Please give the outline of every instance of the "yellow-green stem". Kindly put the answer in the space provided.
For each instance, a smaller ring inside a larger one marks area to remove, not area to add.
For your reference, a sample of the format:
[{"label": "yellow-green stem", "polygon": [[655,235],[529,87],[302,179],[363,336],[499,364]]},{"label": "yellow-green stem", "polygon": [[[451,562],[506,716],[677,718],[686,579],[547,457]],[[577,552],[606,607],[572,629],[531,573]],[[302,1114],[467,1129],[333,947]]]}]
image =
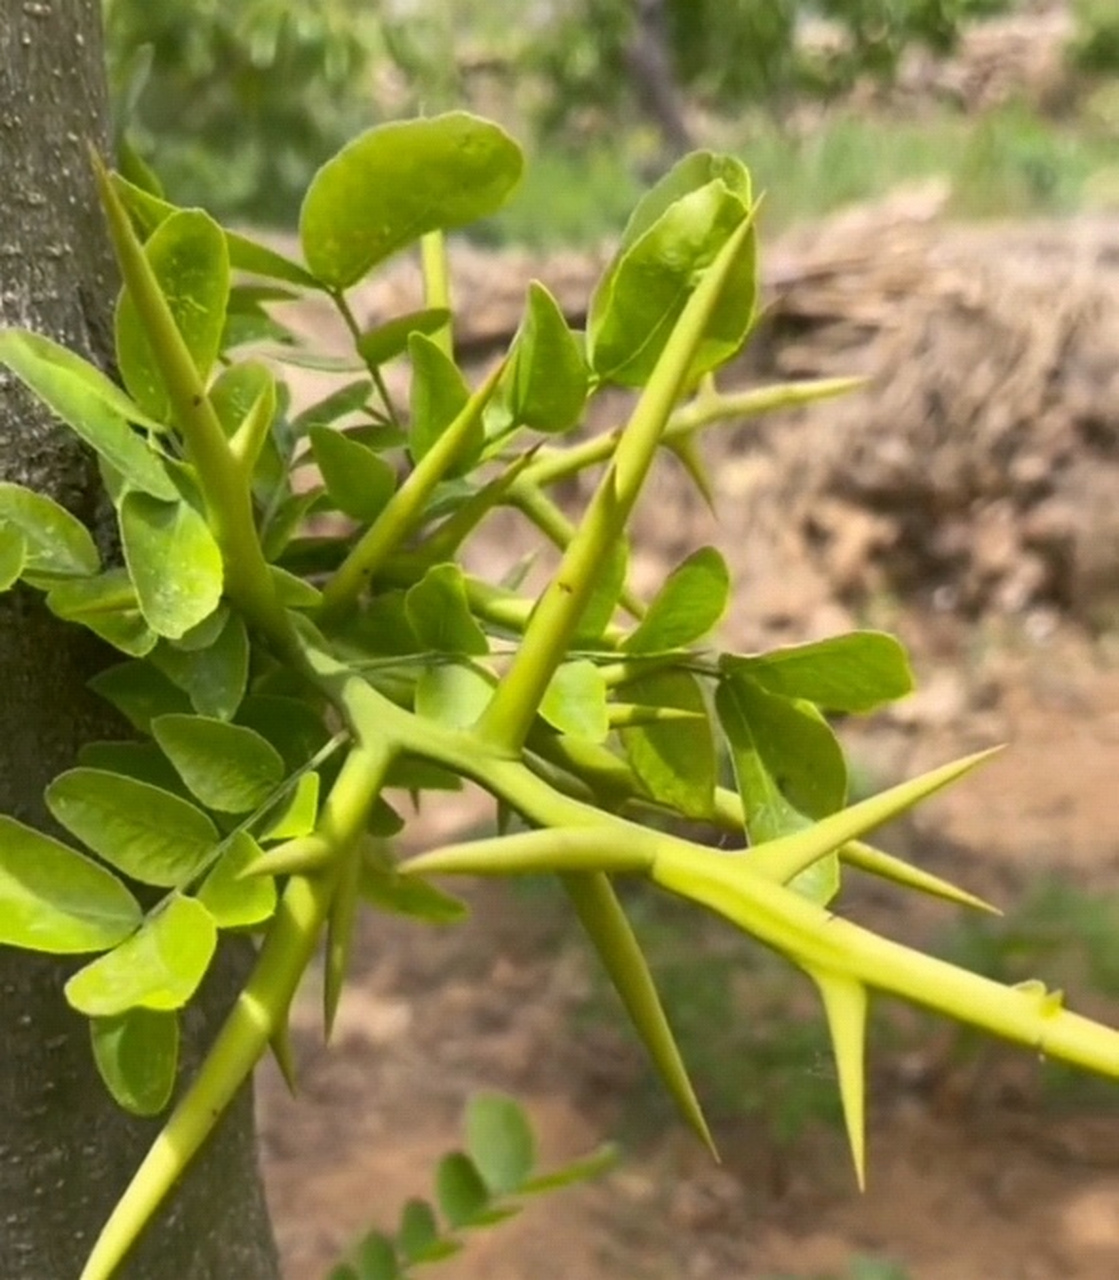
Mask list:
[{"label": "yellow-green stem", "polygon": [[[676,410],[664,432],[663,439],[666,443],[685,437],[703,428],[721,421],[740,420],[845,394],[867,384],[864,378],[834,378],[800,381],[702,398]],[[621,435],[619,429],[596,436],[579,445],[563,449],[542,450],[537,459],[524,473],[525,482],[547,487],[591,467],[610,459]]]},{"label": "yellow-green stem", "polygon": [[458,416],[425,455],[324,587],[319,621],[328,624],[345,615],[355,604],[361,592],[422,519],[428,499],[456,461],[481,413],[497,385],[504,368],[502,363],[487,377]]},{"label": "yellow-green stem", "polygon": [[[421,256],[424,285],[425,305],[427,309],[451,309],[451,290],[445,238],[442,231],[436,230],[421,237]],[[450,359],[454,359],[453,334],[450,320],[432,335],[432,339]]]},{"label": "yellow-green stem", "polygon": [[248,622],[266,632],[273,644],[285,650],[290,647],[290,623],[278,597],[256,533],[251,496],[251,475],[235,456],[197,370],[129,218],[99,158],[94,155],[94,168],[122,276],[148,333],[188,455],[196,469],[210,527],[222,552],[225,590],[243,612]]},{"label": "yellow-green stem", "polygon": [[[109,1280],[159,1205],[188,1165],[283,1024],[288,1006],[310,961],[330,907],[336,876],[328,871],[316,876],[294,876],[286,887],[252,973],[198,1073],[132,1179],[105,1226],[79,1280]],[[391,748],[365,745],[352,750],[324,807],[319,833],[342,854],[361,834],[392,757]]]},{"label": "yellow-green stem", "polygon": [[751,228],[747,218],[729,239],[690,297],[671,338],[652,374],[615,449],[613,459],[567,549],[554,578],[542,594],[524,635],[522,645],[478,724],[483,738],[513,752],[521,748],[551,677],[566,654],[596,582],[602,562],[624,532],[674,406],[689,373],[694,354],[731,270]]}]

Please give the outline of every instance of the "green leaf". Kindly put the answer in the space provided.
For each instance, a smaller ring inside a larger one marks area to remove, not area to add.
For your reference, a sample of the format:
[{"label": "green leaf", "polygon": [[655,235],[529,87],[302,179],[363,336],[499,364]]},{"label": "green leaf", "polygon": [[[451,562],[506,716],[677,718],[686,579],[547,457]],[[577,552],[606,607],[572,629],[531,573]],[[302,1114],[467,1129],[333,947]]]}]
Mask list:
[{"label": "green leaf", "polygon": [[451,318],[451,312],[445,308],[429,308],[400,315],[362,334],[356,342],[357,350],[368,365],[378,367],[403,354],[408,348],[410,338],[413,333],[429,336],[443,329]]},{"label": "green leaf", "polygon": [[100,558],[91,536],[83,524],[52,499],[16,484],[0,481],[0,521],[8,530],[20,533],[24,549],[24,572],[48,577],[85,577],[97,573],[100,567]]},{"label": "green leaf", "polygon": [[141,492],[128,492],[121,505],[120,522],[124,554],[142,612],[149,625],[157,634],[177,639],[208,616],[220,603],[223,581],[223,564],[220,550],[204,518],[186,501],[164,502]]},{"label": "green leaf", "polygon": [[628,220],[620,239],[620,249],[627,249],[649,231],[677,201],[715,181],[720,181],[748,208],[753,202],[751,178],[746,167],[737,157],[705,151],[694,151],[681,159],[642,196]]},{"label": "green leaf", "polygon": [[293,772],[303,767],[325,746],[330,736],[319,712],[312,706],[300,699],[272,694],[252,694],[241,703],[236,715],[236,722],[253,729],[279,751],[284,760],[285,772]]},{"label": "green leaf", "polygon": [[177,491],[159,455],[130,425],[135,420],[163,431],[166,427],[134,406],[123,393],[94,368],[57,345],[36,335],[17,330],[0,332],[0,358],[84,441],[117,470],[132,487],[168,501],[177,497]]},{"label": "green leaf", "polygon": [[[177,210],[161,222],[145,243],[143,250],[200,379],[207,381],[220,351],[230,287],[230,265],[225,236],[218,224],[201,210]],[[145,327],[131,294],[126,290],[122,295],[116,312],[116,348],[122,379],[135,400],[151,416],[164,422],[172,419],[171,399]]]},{"label": "green leaf", "polygon": [[[786,700],[773,697],[744,676],[721,681],[716,693],[716,708],[730,751],[751,845],[759,845],[803,830],[811,825],[809,818],[794,804],[782,787],[781,768],[789,769],[800,799],[809,798],[821,811],[816,816],[824,816],[841,806],[846,791],[846,772],[842,756],[825,723]],[[836,855],[828,855],[798,877],[794,887],[815,902],[828,902],[839,889],[839,867]],[[798,760],[798,749],[812,753],[812,760]],[[820,778],[813,778],[813,762],[823,772]]]},{"label": "green leaf", "polygon": [[[470,399],[470,389],[454,361],[431,339],[421,334],[413,334],[408,347],[412,368],[412,378],[410,398],[411,424],[409,438],[409,451],[415,463],[426,455],[447,429],[460,415]],[[473,429],[471,442],[462,450],[457,464],[450,474],[461,474],[470,469],[484,448],[484,429],[480,415]]]},{"label": "green leaf", "polygon": [[189,800],[189,794],[181,780],[156,744],[149,740],[141,741],[114,740],[85,743],[78,752],[78,763],[88,768],[119,774],[156,787]]},{"label": "green leaf", "polygon": [[6,816],[0,814],[0,944],[57,954],[99,951],[117,945],[140,925],[143,911],[129,890],[107,869],[69,847]]},{"label": "green leaf", "polygon": [[12,524],[0,519],[0,593],[8,591],[19,579],[25,567],[27,555],[27,543],[21,531]]},{"label": "green leaf", "polygon": [[521,1187],[521,1195],[532,1195],[550,1192],[599,1177],[608,1172],[618,1164],[619,1156],[618,1149],[610,1144],[605,1144],[589,1156],[568,1163],[548,1173],[532,1179]]},{"label": "green leaf", "polygon": [[[640,201],[623,232],[619,254],[612,267],[612,272],[628,249],[655,226],[677,201],[713,183],[720,183],[738,198],[746,211],[753,207],[752,185],[748,170],[737,157],[698,150],[681,159]],[[734,263],[693,359],[691,376],[694,380],[702,373],[721,365],[742,346],[756,316],[758,287],[756,236],[751,232],[742,253]],[[687,447],[680,449],[682,460],[688,465]],[[694,471],[698,481],[702,474]]]},{"label": "green leaf", "polygon": [[[224,231],[230,264],[233,268],[306,288],[321,290],[321,283],[297,263],[272,249],[236,232]],[[128,211],[144,240],[172,214],[177,211],[176,206],[144,190],[115,173],[110,175],[112,186]]]},{"label": "green leaf", "polygon": [[391,1241],[380,1232],[371,1232],[366,1236],[361,1245],[358,1257],[359,1268],[356,1272],[352,1272],[353,1280],[401,1280],[401,1273],[398,1263],[395,1249]]},{"label": "green leaf", "polygon": [[233,268],[256,275],[283,281],[307,289],[322,290],[319,281],[298,263],[273,249],[240,233],[224,230],[230,263]]},{"label": "green leaf", "polygon": [[416,1198],[408,1200],[403,1208],[397,1240],[406,1262],[412,1263],[425,1260],[439,1241],[438,1224],[432,1207],[425,1201]]},{"label": "green leaf", "polygon": [[229,622],[232,612],[228,605],[223,604],[204,619],[174,641],[165,641],[162,646],[186,653],[193,653],[207,649],[216,643]]},{"label": "green leaf", "polygon": [[[191,705],[198,714],[225,720],[232,719],[240,705],[247,687],[250,651],[246,627],[239,615],[229,611],[214,641],[206,647],[195,650],[182,650],[181,644],[161,643],[151,655],[151,660],[171,681],[188,695]],[[167,709],[177,711],[179,707]]]},{"label": "green leaf", "polygon": [[421,672],[415,686],[414,708],[417,714],[451,728],[466,729],[476,723],[488,705],[497,681],[492,675],[465,663],[444,662],[426,666]]},{"label": "green leaf", "polygon": [[588,391],[589,373],[580,344],[571,331],[556,301],[542,284],[534,280],[529,287],[528,310],[515,344],[508,397],[510,411],[515,422],[543,432],[558,433],[571,429],[580,422]]},{"label": "green leaf", "polygon": [[272,317],[262,304],[266,301],[287,301],[296,299],[298,295],[287,290],[275,289],[270,291],[264,286],[235,285],[231,289],[221,341],[221,352],[227,353],[241,346],[258,346],[268,343],[289,347],[295,346],[296,338],[290,329]]},{"label": "green leaf", "polygon": [[300,235],[305,258],[312,273],[328,287],[344,289],[357,282],[375,265],[432,230],[456,228],[497,212],[518,180],[524,163],[519,147],[497,125],[457,111],[436,117],[384,124],[362,134],[319,170],[308,189],[300,217]]},{"label": "green leaf", "polygon": [[115,416],[157,432],[167,430],[164,423],[148,416],[124,391],[97,367],[70,349],[43,335],[27,330],[13,328],[0,330],[0,363],[6,364],[33,390],[49,403],[51,389],[57,386],[70,389],[61,391],[64,401],[69,394],[77,394],[75,384],[80,384],[86,395],[98,400]]},{"label": "green leaf", "polygon": [[325,427],[365,409],[373,384],[368,378],[361,378],[345,384],[303,410],[291,421],[292,436],[298,438],[306,434],[314,427]]},{"label": "green leaf", "polygon": [[91,689],[118,709],[138,731],[148,733],[152,717],[168,713],[187,712],[192,708],[186,694],[148,662],[132,661],[115,665],[99,673],[88,682]]},{"label": "green leaf", "polygon": [[75,973],[65,985],[65,996],[72,1007],[90,1017],[109,1017],[137,1007],[164,1011],[180,1008],[190,999],[204,976],[216,947],[217,932],[213,917],[197,899],[175,896],[124,942]]},{"label": "green leaf", "polygon": [[748,867],[781,884],[788,884],[803,870],[832,852],[860,839],[873,829],[897,818],[928,796],[952,783],[997,753],[997,748],[973,754],[927,772],[823,818],[805,828],[753,848],[747,856]]},{"label": "green leaf", "polygon": [[259,839],[268,841],[289,840],[308,835],[315,829],[319,810],[320,776],[316,771],[301,776],[287,797],[269,811]]},{"label": "green leaf", "polygon": [[448,563],[434,566],[425,573],[421,581],[407,591],[405,599],[405,614],[422,648],[444,653],[483,655],[489,652],[488,639],[470,612],[463,573],[456,564]]},{"label": "green leaf", "polygon": [[490,1195],[485,1183],[474,1163],[464,1153],[456,1152],[443,1157],[438,1166],[436,1176],[436,1191],[439,1204],[443,1214],[452,1228],[468,1226],[476,1222],[489,1207]]},{"label": "green leaf", "polygon": [[266,876],[239,877],[242,871],[263,854],[255,839],[243,831],[238,831],[230,839],[227,847],[200,887],[196,898],[205,906],[220,929],[234,929],[254,926],[268,920],[275,910],[277,895],[274,880]]},{"label": "green leaf", "polygon": [[724,655],[719,664],[728,672],[743,672],[772,693],[791,698],[803,698],[827,710],[863,713],[910,693],[915,685],[904,647],[895,637],[877,631],[857,631],[812,643],[790,646],[755,655]]},{"label": "green leaf", "polygon": [[694,676],[681,670],[648,673],[622,686],[626,698],[635,703],[696,713],[696,719],[659,722],[622,730],[620,736],[632,768],[651,796],[688,817],[702,820],[712,815],[717,777],[717,761],[714,741],[701,688]]},{"label": "green leaf", "polygon": [[729,572],[722,556],[714,547],[704,547],[696,551],[673,570],[649,606],[645,616],[637,627],[623,642],[622,647],[628,653],[645,654],[687,646],[703,637],[720,621],[726,609],[730,586]]},{"label": "green leaf", "polygon": [[322,592],[311,583],[277,565],[269,565],[270,574],[273,580],[280,603],[286,607],[294,609],[317,609],[323,602]]},{"label": "green leaf", "polygon": [[231,438],[263,397],[271,402],[270,421],[275,411],[275,376],[265,363],[245,359],[223,370],[209,390],[209,398],[226,435]]},{"label": "green leaf", "polygon": [[[333,1266],[327,1276],[327,1280],[366,1280],[366,1275],[359,1274],[358,1270],[351,1264],[343,1262]],[[394,1280],[391,1273],[384,1273],[389,1280]],[[374,1273],[374,1280],[381,1280],[380,1276]]]},{"label": "green leaf", "polygon": [[193,794],[209,809],[233,813],[250,812],[262,804],[283,780],[284,764],[279,752],[252,729],[207,717],[188,715],[166,715],[153,720],[150,731]]},{"label": "green leaf", "polygon": [[178,1066],[179,1024],[176,1012],[134,1008],[118,1015],[93,1018],[90,1025],[93,1055],[99,1072],[115,1101],[125,1110],[136,1116],[155,1116],[165,1109],[172,1094]]},{"label": "green leaf", "polygon": [[184,799],[135,779],[80,766],[56,777],[44,794],[49,811],[59,823],[109,863],[139,882],[171,888],[187,883],[210,856],[220,836],[208,816]]},{"label": "green leaf", "polygon": [[81,624],[121,651],[134,657],[143,657],[155,647],[158,638],[148,625],[140,611],[135,590],[125,569],[113,568],[95,577],[67,579],[51,589],[46,602],[51,611],[60,618]]},{"label": "green leaf", "polygon": [[[648,229],[621,250],[593,295],[588,324],[588,342],[591,364],[602,380],[632,386],[644,386],[697,282],[750,212],[746,204],[719,178],[675,200]],[[702,339],[693,366],[693,374],[709,366]],[[730,286],[742,271],[736,262],[723,295],[733,292]],[[739,303],[753,313],[753,296],[749,295]],[[745,261],[752,257],[752,239],[742,254]],[[726,304],[720,301],[708,329]]]},{"label": "green leaf", "polygon": [[379,910],[423,920],[433,924],[451,924],[461,922],[469,913],[465,903],[418,877],[403,876],[381,842],[373,840],[366,842],[359,880],[359,889],[362,897]]},{"label": "green leaf", "polygon": [[320,470],[330,498],[339,510],[361,523],[372,523],[386,506],[396,487],[397,475],[391,464],[368,448],[331,427],[311,427],[309,434],[316,464]]},{"label": "green leaf", "polygon": [[597,665],[585,658],[561,664],[550,681],[540,705],[540,715],[560,732],[595,742],[603,742],[609,733],[606,680]]},{"label": "green leaf", "polygon": [[316,505],[322,494],[321,489],[314,489],[281,500],[267,517],[261,532],[262,549],[267,561],[273,562],[282,556],[289,546],[292,540],[299,532],[305,518]]},{"label": "green leaf", "polygon": [[468,1105],[466,1119],[466,1143],[469,1154],[491,1194],[499,1196],[517,1192],[531,1175],[536,1161],[535,1139],[526,1115],[518,1103],[506,1095],[494,1093],[482,1093],[472,1098]]},{"label": "green leaf", "polygon": [[[767,772],[784,796],[799,812],[812,818],[822,818],[844,806],[847,792],[847,769],[841,746],[828,723],[812,704],[771,694],[746,675],[737,674],[723,681],[732,687],[737,710],[746,718],[756,748]],[[755,835],[751,832],[752,839],[768,839],[774,833]]]}]

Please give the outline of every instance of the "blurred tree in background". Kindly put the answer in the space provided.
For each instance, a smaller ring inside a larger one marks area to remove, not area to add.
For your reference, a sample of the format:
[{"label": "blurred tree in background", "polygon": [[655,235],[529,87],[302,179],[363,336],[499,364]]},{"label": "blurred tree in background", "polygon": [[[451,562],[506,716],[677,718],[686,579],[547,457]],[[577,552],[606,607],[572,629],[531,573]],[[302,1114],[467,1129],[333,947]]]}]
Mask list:
[{"label": "blurred tree in background", "polygon": [[1014,0],[607,0],[526,0],[513,23],[506,8],[475,0],[449,5],[437,0],[191,0],[103,0],[116,110],[141,156],[158,156],[159,173],[173,199],[258,222],[291,223],[309,176],[348,136],[380,119],[466,104],[503,118],[517,134],[578,147],[636,126],[652,126],[656,149],[673,154],[695,145],[695,113],[727,117],[754,107],[780,116],[805,95],[824,99],[845,93],[862,78],[892,79],[906,49],[918,44],[942,53],[952,48],[967,22],[1010,7]]},{"label": "blurred tree in background", "polygon": [[192,0],[104,0],[111,83],[118,123],[124,115],[132,142],[144,157],[157,157],[159,173],[176,202],[203,204],[224,214],[276,222],[292,221],[311,172],[359,128],[375,119],[368,97],[369,72],[381,46],[375,7],[361,0]]}]

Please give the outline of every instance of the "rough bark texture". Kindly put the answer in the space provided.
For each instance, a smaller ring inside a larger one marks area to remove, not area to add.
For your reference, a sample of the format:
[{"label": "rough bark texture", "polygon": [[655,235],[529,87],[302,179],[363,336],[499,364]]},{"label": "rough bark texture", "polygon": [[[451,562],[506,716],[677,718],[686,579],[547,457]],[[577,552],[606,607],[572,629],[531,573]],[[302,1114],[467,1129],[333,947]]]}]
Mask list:
[{"label": "rough bark texture", "polygon": [[[0,324],[28,325],[103,361],[107,357],[113,269],[89,176],[86,141],[104,145],[106,116],[98,0],[0,0]],[[0,1059],[0,1275],[5,1280],[74,1280],[100,1227],[159,1126],[129,1119],[112,1104],[93,1067],[85,1021],[68,1011],[60,989],[72,966],[0,947],[0,1027],[5,1041]],[[36,598],[18,592],[0,599],[0,810],[35,824],[46,821],[39,797],[51,776],[72,763],[80,742],[121,732],[84,688],[85,680],[107,657],[95,644],[55,622]],[[207,1151],[123,1274],[134,1280],[276,1280],[278,1268],[256,1162],[251,1095],[247,1089]],[[0,477],[46,491],[88,521],[98,511],[96,469],[66,434],[0,370]],[[209,1040],[236,987],[244,956],[228,953],[184,1027],[187,1064]]]}]

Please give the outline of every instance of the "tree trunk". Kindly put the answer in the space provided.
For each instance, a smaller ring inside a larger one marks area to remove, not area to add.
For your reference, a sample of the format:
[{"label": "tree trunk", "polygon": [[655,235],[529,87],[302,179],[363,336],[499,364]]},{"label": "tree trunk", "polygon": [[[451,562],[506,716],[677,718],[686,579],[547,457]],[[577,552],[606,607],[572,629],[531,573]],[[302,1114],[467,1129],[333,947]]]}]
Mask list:
[{"label": "tree trunk", "polygon": [[[86,155],[87,142],[107,147],[99,0],[0,0],[0,323],[35,328],[107,365],[114,274]],[[117,1110],[93,1068],[87,1024],[65,1005],[61,988],[73,965],[0,947],[0,1258],[2,1280],[75,1280],[99,1229],[158,1129],[158,1123],[138,1121]],[[54,621],[36,596],[19,591],[0,598],[0,810],[39,826],[47,821],[41,802],[43,786],[72,762],[80,743],[94,737],[120,736],[120,723],[83,686],[108,655],[85,635]],[[257,1166],[251,1092],[246,1090],[123,1274],[137,1280],[276,1280],[278,1266]],[[46,491],[93,525],[100,507],[95,465],[70,437],[0,369],[0,477]],[[184,1025],[184,1070],[190,1070],[235,993],[245,957],[228,951]]]},{"label": "tree trunk", "polygon": [[675,78],[663,0],[634,0],[634,31],[624,50],[625,62],[641,108],[648,118],[657,125],[668,148],[675,155],[682,155],[695,147],[685,119]]}]

